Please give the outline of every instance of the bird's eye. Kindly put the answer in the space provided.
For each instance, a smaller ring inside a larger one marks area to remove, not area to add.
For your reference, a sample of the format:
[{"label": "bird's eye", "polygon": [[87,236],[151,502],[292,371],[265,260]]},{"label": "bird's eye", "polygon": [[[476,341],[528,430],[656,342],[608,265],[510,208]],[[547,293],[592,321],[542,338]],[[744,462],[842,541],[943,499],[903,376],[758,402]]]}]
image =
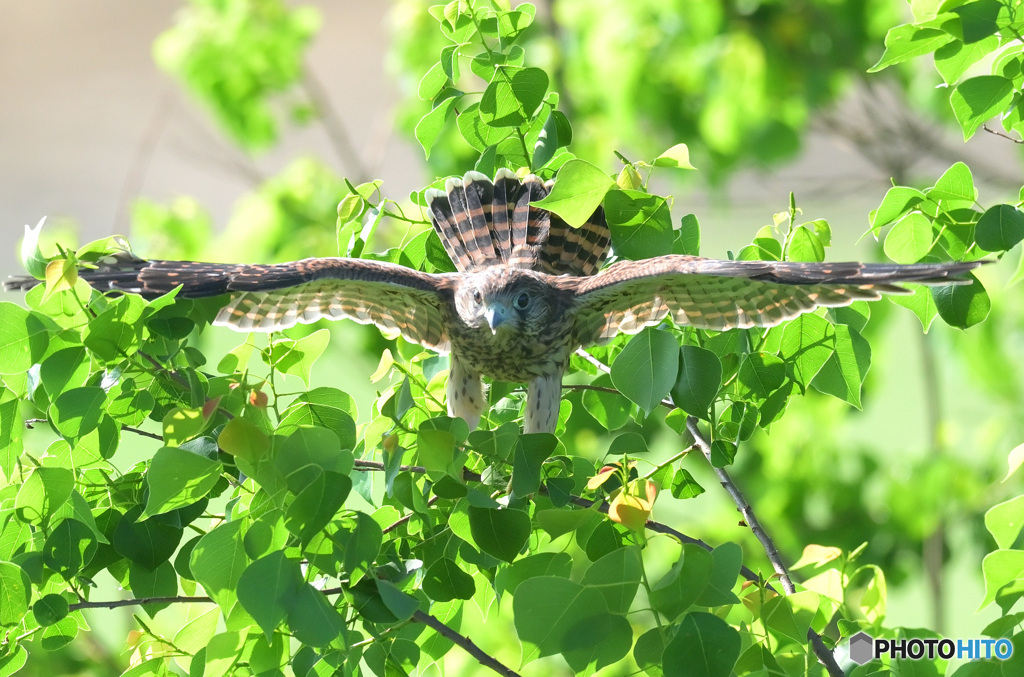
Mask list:
[{"label": "bird's eye", "polygon": [[482,293],[478,290],[474,290],[472,298],[473,298],[474,303],[478,305],[482,304]]},{"label": "bird's eye", "polygon": [[515,301],[515,307],[521,310],[524,309],[528,306],[529,302],[529,295],[524,292],[519,295]]}]

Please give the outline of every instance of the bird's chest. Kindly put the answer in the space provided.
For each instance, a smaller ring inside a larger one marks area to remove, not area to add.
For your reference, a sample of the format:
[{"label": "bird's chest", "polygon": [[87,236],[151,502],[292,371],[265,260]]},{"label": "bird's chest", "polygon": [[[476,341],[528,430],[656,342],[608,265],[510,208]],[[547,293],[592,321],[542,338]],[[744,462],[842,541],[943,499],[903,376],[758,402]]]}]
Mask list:
[{"label": "bird's chest", "polygon": [[456,322],[457,327],[450,333],[452,351],[468,369],[494,379],[516,382],[527,382],[538,376],[551,374],[565,365],[573,348],[568,327],[563,330],[554,326],[546,327],[544,331],[532,333],[508,329],[492,333],[488,327],[474,328]]}]

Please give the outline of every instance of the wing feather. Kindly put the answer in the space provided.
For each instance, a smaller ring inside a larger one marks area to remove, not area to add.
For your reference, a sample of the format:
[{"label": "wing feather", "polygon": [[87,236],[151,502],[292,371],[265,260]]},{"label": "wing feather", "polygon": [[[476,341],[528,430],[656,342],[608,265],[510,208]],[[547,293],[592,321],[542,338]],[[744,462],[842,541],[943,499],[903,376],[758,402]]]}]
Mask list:
[{"label": "wing feather", "polygon": [[96,268],[80,270],[80,276],[100,291],[136,293],[148,298],[155,298],[181,285],[177,298],[201,298],[231,294],[231,298],[213,323],[245,331],[277,331],[302,323],[311,323],[321,318],[334,319],[347,318],[365,324],[373,324],[385,331],[399,333],[408,340],[441,351],[450,350],[442,309],[453,295],[455,276],[428,274],[391,263],[349,258],[315,258],[282,264],[260,265],[221,264],[180,261],[144,260],[125,252],[111,257]]},{"label": "wing feather", "polygon": [[574,334],[583,345],[610,338],[619,333],[634,333],[670,317],[679,325],[715,330],[773,326],[816,308],[845,306],[857,300],[877,300],[884,294],[910,294],[900,283],[939,284],[970,283],[961,276],[983,262],[900,265],[893,264],[768,262],[762,261],[725,261],[688,256],[672,255],[649,260],[620,262],[593,277],[573,279],[564,283],[574,286],[577,294]]}]

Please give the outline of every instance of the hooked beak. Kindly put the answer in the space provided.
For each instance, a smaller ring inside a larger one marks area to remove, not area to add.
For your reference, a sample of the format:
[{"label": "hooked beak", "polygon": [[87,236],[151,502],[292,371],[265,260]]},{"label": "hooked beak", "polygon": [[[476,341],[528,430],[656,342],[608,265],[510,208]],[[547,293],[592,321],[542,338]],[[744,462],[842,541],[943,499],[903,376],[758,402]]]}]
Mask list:
[{"label": "hooked beak", "polygon": [[493,334],[496,334],[498,328],[507,322],[508,316],[506,307],[503,304],[497,303],[488,307],[485,312],[485,316],[488,324]]}]

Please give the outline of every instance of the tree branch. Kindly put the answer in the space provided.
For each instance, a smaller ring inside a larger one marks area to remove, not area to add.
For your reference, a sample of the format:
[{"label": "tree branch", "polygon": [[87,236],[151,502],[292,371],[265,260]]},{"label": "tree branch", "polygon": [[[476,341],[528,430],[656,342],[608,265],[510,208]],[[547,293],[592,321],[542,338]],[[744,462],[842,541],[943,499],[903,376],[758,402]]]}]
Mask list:
[{"label": "tree branch", "polygon": [[[787,594],[795,594],[796,590],[786,566],[776,545],[761,525],[748,502],[725,470],[711,465],[720,482],[730,496],[742,515],[745,522],[761,544],[769,561],[778,574],[782,585]],[[825,644],[821,636],[812,629],[808,627],[807,638],[815,655],[831,677],[843,677],[844,673],[836,661],[833,652]],[[699,429],[697,418],[688,415],[686,422],[687,429],[694,438],[696,444],[711,464],[711,446]]]},{"label": "tree branch", "polygon": [[[796,589],[776,545],[761,525],[753,510],[729,475],[724,469],[715,467],[711,464],[722,485],[735,503],[747,524],[764,549],[768,559],[779,576],[783,587],[787,594],[794,594]],[[822,637],[809,628],[807,634],[809,642],[815,655],[828,672],[831,677],[843,677],[844,673],[836,661],[832,652],[825,644]],[[711,462],[711,445],[698,428],[698,419],[689,415],[686,420],[686,426],[704,456]],[[610,373],[610,368],[582,349],[578,349],[577,354],[604,372]],[[672,409],[677,408],[673,402],[664,399],[660,404]],[[598,386],[590,386],[594,389],[605,389]],[[709,547],[698,541],[704,547]]]},{"label": "tree branch", "polygon": [[[454,630],[435,617],[418,609],[413,615],[413,620],[429,627],[464,650],[482,665],[489,668],[498,674],[509,677],[520,677],[518,673],[504,665],[478,647],[469,637]],[[135,599],[81,602],[68,605],[69,611],[100,608],[111,609],[137,605],[142,606],[157,604],[186,603],[214,603],[213,599],[208,596],[160,596]],[[340,594],[344,590],[339,587],[320,591],[324,595]]]},{"label": "tree branch", "polygon": [[501,675],[508,677],[520,677],[519,673],[504,665],[481,649],[468,637],[457,632],[433,616],[418,609],[413,614],[413,620],[425,624],[439,634],[457,645],[478,661],[482,665]]}]

